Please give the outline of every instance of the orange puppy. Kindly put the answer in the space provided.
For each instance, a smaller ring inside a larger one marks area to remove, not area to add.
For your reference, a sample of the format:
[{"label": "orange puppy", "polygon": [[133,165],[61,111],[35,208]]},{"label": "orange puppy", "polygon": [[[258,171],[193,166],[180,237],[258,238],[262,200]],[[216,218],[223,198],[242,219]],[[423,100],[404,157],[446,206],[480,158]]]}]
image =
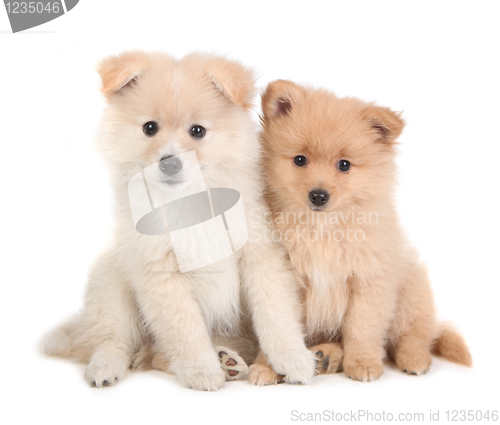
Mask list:
[{"label": "orange puppy", "polygon": [[[436,324],[432,291],[425,266],[419,262],[417,251],[409,246],[399,225],[394,203],[396,140],[403,130],[404,122],[400,115],[388,109],[353,98],[339,98],[330,92],[299,86],[289,81],[278,80],[270,84],[263,96],[262,141],[265,157],[264,171],[267,179],[266,199],[272,212],[275,229],[274,238],[280,238],[287,248],[302,291],[307,346],[317,353],[318,361],[317,373],[332,373],[341,368],[353,380],[370,381],[379,378],[383,372],[383,360],[388,350],[400,369],[410,374],[419,375],[426,372],[431,364],[431,350],[454,362],[470,366],[473,360],[462,337],[448,327]],[[250,380],[257,384],[279,383],[280,377],[267,365],[265,356],[260,354],[251,369]]]}]

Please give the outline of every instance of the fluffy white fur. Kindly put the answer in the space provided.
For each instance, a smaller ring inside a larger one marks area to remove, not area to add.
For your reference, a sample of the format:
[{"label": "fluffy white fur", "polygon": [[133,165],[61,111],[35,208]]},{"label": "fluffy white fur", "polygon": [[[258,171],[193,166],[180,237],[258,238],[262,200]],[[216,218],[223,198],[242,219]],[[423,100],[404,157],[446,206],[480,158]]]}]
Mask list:
[{"label": "fluffy white fur", "polygon": [[[47,354],[80,359],[89,362],[85,375],[87,380],[97,386],[109,385],[122,378],[133,361],[142,361],[151,354],[155,354],[156,366],[174,372],[185,386],[203,390],[216,390],[224,384],[225,377],[215,343],[220,343],[238,351],[247,362],[252,361],[256,351],[254,334],[272,367],[292,383],[305,383],[314,375],[314,357],[306,348],[300,322],[300,309],[294,278],[284,250],[265,236],[271,230],[263,217],[267,210],[261,195],[263,187],[258,164],[260,148],[249,110],[254,92],[254,80],[252,72],[238,63],[211,55],[191,54],[178,61],[163,53],[129,52],[105,59],[100,66],[104,94],[109,103],[101,122],[99,142],[110,167],[116,200],[114,241],[111,248],[98,259],[91,271],[82,312],[46,337],[43,349]],[[169,236],[144,236],[134,229],[126,186],[133,175],[160,160],[166,154],[176,155],[192,150],[196,151],[207,187],[225,187],[237,189],[241,194],[250,228],[248,243],[233,256],[196,272],[180,273]],[[201,124],[208,130],[204,139],[195,141],[188,132],[193,124]],[[152,138],[143,133],[143,124],[149,121],[157,122],[160,130]],[[250,222],[250,216],[262,218]]]}]

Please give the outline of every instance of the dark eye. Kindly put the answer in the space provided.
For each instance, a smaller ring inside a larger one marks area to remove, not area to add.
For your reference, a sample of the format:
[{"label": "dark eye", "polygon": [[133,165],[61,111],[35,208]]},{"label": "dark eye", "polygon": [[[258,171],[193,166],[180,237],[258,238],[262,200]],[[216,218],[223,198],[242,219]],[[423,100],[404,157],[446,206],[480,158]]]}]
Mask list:
[{"label": "dark eye", "polygon": [[152,121],[148,122],[143,125],[143,130],[146,135],[151,136],[155,135],[158,131],[158,126],[156,122]]},{"label": "dark eye", "polygon": [[301,155],[294,157],[294,162],[296,166],[302,167],[306,165],[307,164],[307,160],[305,156]]},{"label": "dark eye", "polygon": [[337,167],[341,172],[347,172],[349,171],[351,167],[351,163],[348,161],[343,159],[338,162]]},{"label": "dark eye", "polygon": [[190,133],[193,138],[199,139],[203,138],[206,134],[206,130],[203,126],[199,125],[195,125],[191,127]]}]

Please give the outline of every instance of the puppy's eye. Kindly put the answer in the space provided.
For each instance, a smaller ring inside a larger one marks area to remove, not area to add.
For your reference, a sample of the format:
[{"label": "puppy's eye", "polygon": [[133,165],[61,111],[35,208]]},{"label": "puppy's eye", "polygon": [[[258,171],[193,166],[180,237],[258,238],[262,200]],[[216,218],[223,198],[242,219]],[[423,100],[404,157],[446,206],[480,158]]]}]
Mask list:
[{"label": "puppy's eye", "polygon": [[157,123],[153,121],[149,121],[143,125],[143,129],[144,133],[148,136],[152,136],[156,134],[158,131],[158,127]]},{"label": "puppy's eye", "polygon": [[199,125],[195,125],[191,127],[190,133],[193,138],[199,139],[203,138],[206,134],[206,130],[203,126]]},{"label": "puppy's eye", "polygon": [[306,165],[307,164],[307,160],[305,156],[301,155],[299,155],[295,157],[294,160],[295,165],[302,167]]},{"label": "puppy's eye", "polygon": [[338,162],[337,167],[341,172],[348,172],[351,168],[351,163],[348,161],[343,159]]}]

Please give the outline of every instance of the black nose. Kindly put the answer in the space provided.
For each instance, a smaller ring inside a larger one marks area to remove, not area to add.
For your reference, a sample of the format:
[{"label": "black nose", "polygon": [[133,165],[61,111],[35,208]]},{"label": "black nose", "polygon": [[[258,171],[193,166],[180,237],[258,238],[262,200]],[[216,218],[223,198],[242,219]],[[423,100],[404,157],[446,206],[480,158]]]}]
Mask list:
[{"label": "black nose", "polygon": [[170,176],[177,174],[182,168],[182,161],[176,156],[168,156],[163,158],[162,158],[159,163],[159,167],[162,172],[167,175]]},{"label": "black nose", "polygon": [[316,206],[322,206],[324,205],[328,202],[329,198],[329,193],[323,190],[319,190],[315,189],[315,190],[310,191],[309,196],[310,201]]}]

